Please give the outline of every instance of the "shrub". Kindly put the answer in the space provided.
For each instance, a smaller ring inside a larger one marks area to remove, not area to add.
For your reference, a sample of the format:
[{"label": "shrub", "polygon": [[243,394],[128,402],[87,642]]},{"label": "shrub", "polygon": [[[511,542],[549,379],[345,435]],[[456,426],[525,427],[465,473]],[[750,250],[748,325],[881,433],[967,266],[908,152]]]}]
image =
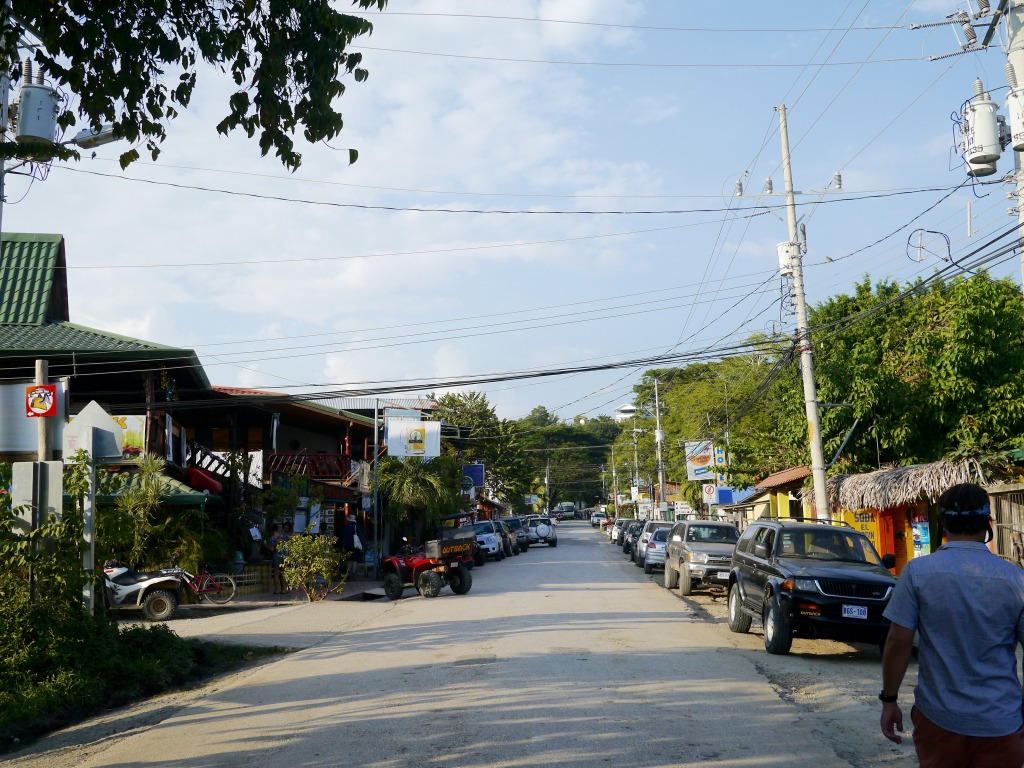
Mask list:
[{"label": "shrub", "polygon": [[349,556],[338,551],[336,547],[337,538],[330,536],[316,536],[305,534],[298,534],[287,541],[287,553],[284,558],[282,571],[287,586],[291,589],[302,588],[310,602],[324,599],[334,591],[340,591],[344,585],[344,577],[336,586],[332,582],[338,573],[341,563]]}]

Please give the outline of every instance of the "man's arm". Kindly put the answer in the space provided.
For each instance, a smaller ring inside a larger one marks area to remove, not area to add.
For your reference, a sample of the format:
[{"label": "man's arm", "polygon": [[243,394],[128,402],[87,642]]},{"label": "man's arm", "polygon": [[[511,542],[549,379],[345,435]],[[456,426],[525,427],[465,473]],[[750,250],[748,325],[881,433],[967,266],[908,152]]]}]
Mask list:
[{"label": "man's arm", "polygon": [[[912,652],[914,631],[893,622],[890,627],[882,657],[882,692],[889,696],[897,695],[907,670]],[[880,725],[884,736],[895,743],[901,743],[902,737],[896,733],[903,730],[903,715],[898,703],[883,703]]]}]

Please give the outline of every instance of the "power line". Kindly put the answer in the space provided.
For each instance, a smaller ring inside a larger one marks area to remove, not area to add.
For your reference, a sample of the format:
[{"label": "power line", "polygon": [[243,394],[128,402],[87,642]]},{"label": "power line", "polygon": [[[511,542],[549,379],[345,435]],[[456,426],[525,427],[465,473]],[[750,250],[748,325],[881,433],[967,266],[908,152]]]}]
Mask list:
[{"label": "power line", "polygon": [[719,63],[714,62],[694,63],[611,62],[538,59],[474,55],[369,46],[360,44],[352,47],[352,51],[367,51],[431,57],[498,62],[593,67],[657,69],[782,69],[805,68],[809,66],[831,67],[854,66],[862,66],[866,64],[879,64],[913,62],[928,62],[927,57],[898,57],[865,61],[818,62],[813,64],[761,62],[741,62]]},{"label": "power line", "polygon": [[[810,33],[831,32],[835,29],[815,27],[783,28],[757,27],[753,28],[731,27],[691,27],[631,24],[544,18],[540,17],[524,17],[503,15],[426,12],[402,12],[389,10],[379,14],[368,14],[357,11],[346,11],[351,15],[360,15],[372,18],[382,18],[398,16],[472,19],[528,22],[546,24],[559,24],[631,30],[682,32],[688,33],[757,34]],[[910,30],[909,26],[903,25],[898,27],[874,26],[849,26],[850,31],[874,31],[892,29]]]},{"label": "power line", "polygon": [[[347,203],[288,197],[163,181],[98,172],[63,165],[57,167],[66,171],[138,183],[280,202],[364,210],[375,210],[399,212],[493,215],[558,216],[579,216],[685,215],[699,213],[747,212],[759,216],[767,213],[762,206],[711,208],[624,210],[550,210],[455,208],[415,206],[394,206],[357,203]],[[839,198],[832,198],[823,202],[830,204],[896,197],[945,190],[949,187],[929,187],[919,189],[877,193],[852,194]],[[824,203],[797,201],[796,206],[818,205]]]}]

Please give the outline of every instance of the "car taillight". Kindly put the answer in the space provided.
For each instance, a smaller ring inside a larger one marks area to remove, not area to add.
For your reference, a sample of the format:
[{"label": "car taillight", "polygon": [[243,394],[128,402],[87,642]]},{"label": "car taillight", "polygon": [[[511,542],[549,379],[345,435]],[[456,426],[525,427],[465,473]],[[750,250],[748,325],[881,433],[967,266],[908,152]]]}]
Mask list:
[{"label": "car taillight", "polygon": [[647,547],[647,548],[652,549],[656,548],[656,544],[653,542],[648,542]]}]

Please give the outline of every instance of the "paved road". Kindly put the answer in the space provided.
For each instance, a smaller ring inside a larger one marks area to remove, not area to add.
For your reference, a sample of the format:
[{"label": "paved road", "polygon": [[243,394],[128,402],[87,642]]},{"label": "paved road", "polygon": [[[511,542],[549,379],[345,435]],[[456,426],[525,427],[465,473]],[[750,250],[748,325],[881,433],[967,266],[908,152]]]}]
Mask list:
[{"label": "paved road", "polygon": [[374,768],[522,766],[588,767],[593,766],[752,766],[807,767],[913,765],[912,748],[890,746],[877,731],[878,649],[796,641],[792,657],[768,657],[757,634],[733,635],[725,628],[722,601],[711,595],[684,600],[660,587],[661,573],[646,576],[585,522],[562,523],[558,548],[532,548],[521,556],[473,570],[474,586],[469,595],[423,599],[410,590],[402,602],[341,602],[281,607],[174,622],[172,628],[184,635],[298,648],[296,652],[196,691],[164,697],[116,717],[102,718],[58,735],[10,763],[20,768],[136,766],[290,768],[309,766],[366,766]]}]

